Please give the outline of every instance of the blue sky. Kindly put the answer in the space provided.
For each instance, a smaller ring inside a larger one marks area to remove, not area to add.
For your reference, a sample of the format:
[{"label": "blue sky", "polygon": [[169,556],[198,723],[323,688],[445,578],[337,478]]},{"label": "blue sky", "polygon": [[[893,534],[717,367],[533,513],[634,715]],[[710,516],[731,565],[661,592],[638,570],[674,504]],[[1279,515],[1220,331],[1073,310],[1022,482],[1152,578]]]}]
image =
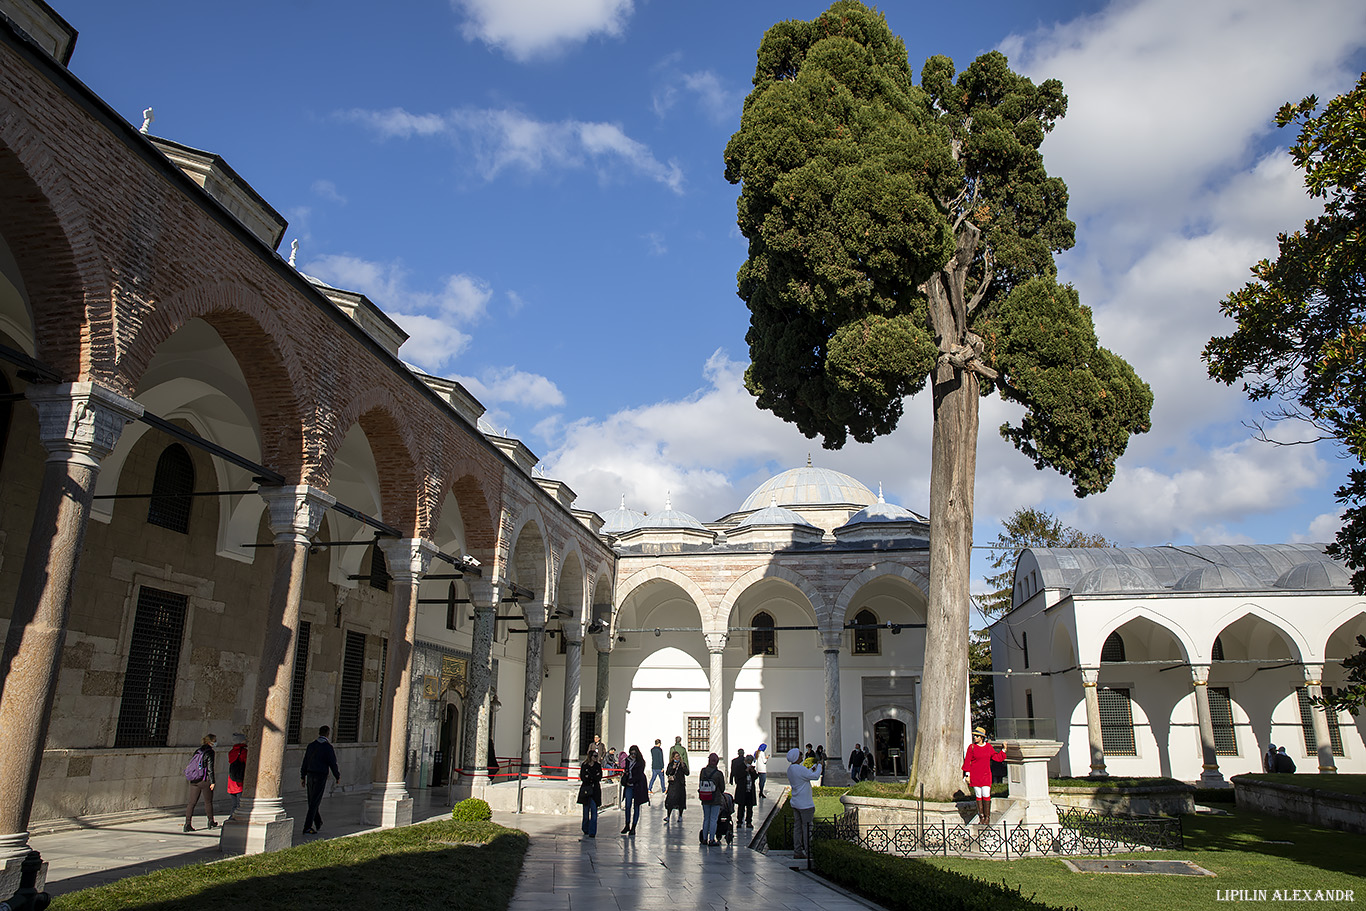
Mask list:
[{"label": "blue sky", "polygon": [[[672,504],[707,521],[732,510],[764,478],[807,459],[885,487],[888,499],[922,512],[928,507],[929,399],[909,400],[901,428],[878,442],[829,453],[755,406],[742,386],[748,313],[734,289],[746,247],[735,226],[736,189],[722,179],[722,149],[737,125],[761,36],[776,20],[818,16],[827,3],[634,0],[460,0],[386,4],[294,2],[199,4],[58,0],[53,5],[81,33],[70,68],[132,123],[152,105],[154,134],[219,154],[290,222],[282,252],[297,238],[302,271],[369,296],[413,335],[400,354],[430,372],[461,379],[488,408],[490,422],[520,438],[579,494],[578,506],[605,511],[621,501],[648,512]],[[1153,432],[1133,440],[1110,492],[1077,502],[1064,478],[1036,470],[994,432],[1013,412],[995,398],[983,402],[977,493],[977,542],[990,542],[1001,518],[1021,506],[1039,506],[1124,544],[1324,541],[1339,527],[1333,492],[1348,468],[1329,446],[1275,446],[1251,439],[1246,423],[1258,415],[1236,391],[1210,383],[1198,355],[1210,335],[1228,332],[1217,302],[1245,281],[1250,264],[1274,252],[1275,236],[1315,214],[1270,119],[1281,103],[1314,93],[1324,100],[1349,88],[1366,65],[1366,5],[1357,0],[1137,0],[1112,2],[888,4],[881,7],[917,69],[930,54],[949,54],[961,67],[985,50],[1004,49],[1017,71],[1065,82],[1070,111],[1043,147],[1050,172],[1067,180],[1080,243],[1058,262],[1094,311],[1102,342],[1131,361],[1156,392]]]}]

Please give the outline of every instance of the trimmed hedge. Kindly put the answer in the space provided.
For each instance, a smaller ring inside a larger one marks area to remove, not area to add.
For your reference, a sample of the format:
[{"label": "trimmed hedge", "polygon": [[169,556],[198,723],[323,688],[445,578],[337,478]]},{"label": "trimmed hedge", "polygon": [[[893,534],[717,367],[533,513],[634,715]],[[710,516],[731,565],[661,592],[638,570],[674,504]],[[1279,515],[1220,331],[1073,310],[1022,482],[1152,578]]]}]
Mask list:
[{"label": "trimmed hedge", "polygon": [[812,866],[819,875],[892,911],[922,911],[926,908],[944,911],[1078,911],[1075,905],[1065,910],[1035,901],[1016,888],[948,871],[915,859],[895,857],[872,852],[841,841],[817,839],[813,841]]},{"label": "trimmed hedge", "polygon": [[490,820],[492,815],[491,808],[487,802],[478,798],[468,798],[456,804],[452,809],[451,818],[457,820],[475,822]]}]

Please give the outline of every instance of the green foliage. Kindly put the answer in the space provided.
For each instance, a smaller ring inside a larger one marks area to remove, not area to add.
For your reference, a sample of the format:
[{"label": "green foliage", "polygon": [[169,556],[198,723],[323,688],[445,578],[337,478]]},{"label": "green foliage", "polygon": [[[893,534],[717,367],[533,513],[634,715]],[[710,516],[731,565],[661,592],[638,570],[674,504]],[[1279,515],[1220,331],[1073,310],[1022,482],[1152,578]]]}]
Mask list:
[{"label": "green foliage", "polygon": [[992,544],[989,558],[991,566],[1001,572],[985,576],[984,581],[991,588],[990,592],[975,599],[976,606],[987,617],[997,617],[1009,610],[1012,601],[1014,566],[1022,549],[1035,547],[1100,548],[1118,546],[1103,536],[1088,533],[1065,525],[1048,511],[1022,506],[1003,522],[1003,529]]},{"label": "green foliage", "polygon": [[451,815],[452,819],[471,822],[486,821],[491,819],[492,815],[491,808],[487,802],[478,798],[468,798],[456,804],[452,809]]},{"label": "green foliage", "polygon": [[[1279,236],[1279,255],[1275,261],[1263,260],[1251,268],[1253,280],[1221,301],[1221,311],[1238,322],[1232,335],[1211,339],[1203,352],[1212,377],[1229,385],[1240,380],[1250,400],[1276,403],[1268,418],[1305,420],[1324,437],[1336,439],[1357,462],[1366,466],[1366,116],[1366,77],[1364,73],[1354,89],[1330,102],[1320,115],[1314,96],[1282,107],[1276,118],[1278,126],[1301,125],[1297,141],[1289,148],[1293,163],[1304,172],[1308,194],[1324,201],[1324,215],[1307,222],[1302,230]],[[1344,523],[1329,551],[1353,568],[1353,586],[1358,593],[1366,593],[1366,470],[1353,469],[1335,497],[1345,506]]]},{"label": "green foliage", "polygon": [[994,678],[991,673],[992,667],[990,640],[983,630],[973,630],[968,643],[969,689],[969,708],[974,727],[980,725],[990,730],[994,729],[995,715],[994,692]]},{"label": "green foliage", "polygon": [[933,908],[937,911],[1048,911],[1054,907],[1025,896],[1018,888],[948,871],[922,861],[879,854],[842,841],[819,839],[813,841],[813,868],[822,876],[893,911],[920,911],[925,908]]},{"label": "green foliage", "polygon": [[1356,641],[1359,648],[1358,653],[1343,660],[1340,664],[1347,672],[1346,681],[1348,685],[1337,688],[1331,696],[1312,697],[1310,702],[1333,711],[1348,711],[1354,716],[1359,714],[1366,700],[1366,636],[1358,635]]}]

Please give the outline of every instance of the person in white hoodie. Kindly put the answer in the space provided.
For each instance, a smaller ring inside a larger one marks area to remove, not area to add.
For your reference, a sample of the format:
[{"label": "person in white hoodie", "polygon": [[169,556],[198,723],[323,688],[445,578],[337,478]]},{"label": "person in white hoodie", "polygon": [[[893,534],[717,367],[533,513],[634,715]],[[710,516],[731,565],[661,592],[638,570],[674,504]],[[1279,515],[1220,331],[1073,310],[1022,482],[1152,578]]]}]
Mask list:
[{"label": "person in white hoodie", "polygon": [[790,786],[789,802],[794,814],[794,859],[805,859],[809,851],[810,832],[814,816],[814,800],[811,789],[812,782],[820,779],[823,769],[818,762],[811,770],[801,764],[801,751],[795,748],[790,750],[787,755],[788,764],[787,775]]}]

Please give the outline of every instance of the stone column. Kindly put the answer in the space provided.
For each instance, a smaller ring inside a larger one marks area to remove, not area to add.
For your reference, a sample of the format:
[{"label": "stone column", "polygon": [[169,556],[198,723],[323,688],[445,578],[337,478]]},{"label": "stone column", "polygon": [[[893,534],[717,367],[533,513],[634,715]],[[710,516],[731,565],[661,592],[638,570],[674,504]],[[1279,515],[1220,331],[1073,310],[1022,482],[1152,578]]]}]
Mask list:
[{"label": "stone column", "polygon": [[527,632],[522,755],[525,762],[524,770],[533,777],[541,775],[542,697],[544,674],[544,656],[545,628],[550,606],[528,604],[523,607],[527,625]]},{"label": "stone column", "polygon": [[1208,677],[1210,668],[1206,665],[1192,665],[1191,670],[1203,764],[1199,784],[1203,787],[1227,787],[1227,783],[1219,770],[1218,761],[1208,694]]},{"label": "stone column", "polygon": [[1081,672],[1085,703],[1091,764],[1090,778],[1105,778],[1109,775],[1106,770],[1097,687],[1099,675],[1099,668],[1082,668]]},{"label": "stone column", "polygon": [[843,763],[841,699],[839,657],[842,632],[821,632],[825,659],[824,670],[825,698],[825,730],[824,741],[827,757],[823,780],[825,785],[838,786],[853,784],[849,774]]},{"label": "stone column", "polygon": [[[1311,721],[1317,747],[1319,773],[1337,773],[1331,742],[1331,734],[1325,708],[1311,704]],[[1312,698],[1322,698],[1322,664],[1305,664],[1303,668],[1305,677],[1307,693]]]},{"label": "stone column", "polygon": [[479,601],[471,592],[475,616],[469,673],[469,685],[466,710],[475,712],[475,722],[469,734],[475,741],[466,748],[467,765],[462,784],[471,787],[488,784],[489,756],[488,746],[491,730],[492,649],[497,613],[501,598],[501,587],[494,584],[488,601]]},{"label": "stone column", "polygon": [[100,462],[113,449],[125,425],[143,414],[142,406],[91,382],[28,387],[26,395],[38,411],[40,440],[48,454],[0,665],[5,671],[0,687],[0,806],[0,864],[18,866],[29,850],[27,829],[37,785],[69,617],[71,597]]},{"label": "stone column", "polygon": [[[581,697],[581,668],[583,641],[568,634],[566,630],[566,660],[565,667],[562,763],[566,768],[566,776],[572,780],[578,776],[579,756]],[[574,635],[579,635],[578,630],[573,630]]]},{"label": "stone column", "polygon": [[258,493],[267,502],[269,527],[274,536],[274,571],[268,603],[258,680],[253,702],[251,746],[240,810],[223,825],[219,848],[227,854],[253,854],[283,849],[292,845],[293,823],[283,808],[282,789],[289,711],[302,593],[309,549],[326,510],[337,502],[329,494],[308,486],[259,487]]},{"label": "stone column", "polygon": [[406,539],[380,538],[377,543],[384,553],[391,577],[392,597],[387,660],[381,695],[381,712],[377,746],[372,768],[371,794],[364,804],[363,821],[370,825],[391,828],[411,824],[413,801],[406,790],[404,770],[407,748],[409,709],[419,586],[438,548],[432,543],[420,538]]},{"label": "stone column", "polygon": [[595,712],[594,733],[598,735],[605,747],[609,745],[610,681],[610,665],[611,641],[610,636],[601,636],[596,637],[597,660],[595,698]]},{"label": "stone column", "polygon": [[709,751],[716,753],[721,759],[721,768],[726,769],[725,730],[724,670],[723,659],[728,636],[724,633],[707,633],[705,638],[709,653],[710,724]]}]

